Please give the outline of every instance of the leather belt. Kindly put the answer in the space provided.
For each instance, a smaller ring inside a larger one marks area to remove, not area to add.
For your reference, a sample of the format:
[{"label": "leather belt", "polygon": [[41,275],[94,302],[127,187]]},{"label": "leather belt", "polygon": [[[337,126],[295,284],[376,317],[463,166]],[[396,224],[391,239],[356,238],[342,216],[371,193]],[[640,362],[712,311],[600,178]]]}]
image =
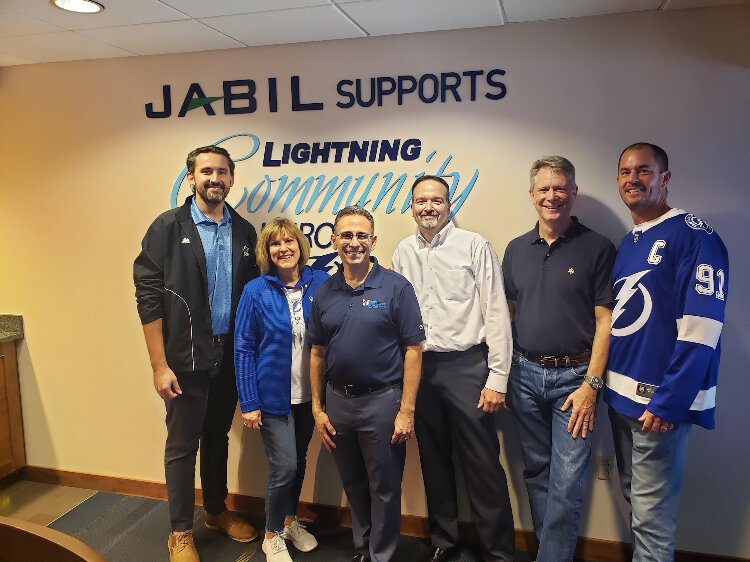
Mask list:
[{"label": "leather belt", "polygon": [[537,355],[528,353],[516,348],[516,351],[531,361],[545,367],[553,367],[557,368],[562,367],[575,367],[589,362],[591,358],[591,351],[589,350],[575,356],[569,356]]},{"label": "leather belt", "polygon": [[390,387],[400,386],[402,385],[401,381],[394,383],[388,383],[368,386],[362,385],[348,385],[336,383],[332,381],[328,381],[328,385],[333,389],[347,396],[351,397],[362,396]]}]

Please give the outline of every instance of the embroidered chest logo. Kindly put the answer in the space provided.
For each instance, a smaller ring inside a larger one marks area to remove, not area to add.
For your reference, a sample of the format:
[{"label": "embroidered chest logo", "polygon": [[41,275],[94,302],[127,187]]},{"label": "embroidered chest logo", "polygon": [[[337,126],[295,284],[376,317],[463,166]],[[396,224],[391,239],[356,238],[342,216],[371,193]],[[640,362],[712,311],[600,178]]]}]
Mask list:
[{"label": "embroidered chest logo", "polygon": [[568,274],[573,275],[575,272],[574,268],[570,267],[567,271]]},{"label": "embroidered chest logo", "polygon": [[652,310],[652,298],[646,287],[639,281],[652,270],[645,270],[620,279],[615,282],[616,302],[612,312],[612,335],[619,337],[627,336],[636,332],[646,324]]},{"label": "embroidered chest logo", "polygon": [[385,302],[381,302],[375,299],[366,299],[362,298],[362,306],[366,308],[374,309],[385,308],[386,304]]}]

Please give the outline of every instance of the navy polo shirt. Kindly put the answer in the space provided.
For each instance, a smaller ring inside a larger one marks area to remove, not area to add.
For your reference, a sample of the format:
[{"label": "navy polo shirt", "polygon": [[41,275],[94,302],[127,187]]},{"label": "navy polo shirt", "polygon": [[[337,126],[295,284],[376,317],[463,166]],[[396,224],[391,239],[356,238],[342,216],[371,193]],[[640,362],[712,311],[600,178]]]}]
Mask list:
[{"label": "navy polo shirt", "polygon": [[308,343],[327,347],[327,379],[338,384],[372,386],[399,382],[403,376],[404,346],[417,345],[425,339],[419,304],[412,286],[401,274],[382,268],[372,256],[374,264],[367,277],[361,285],[353,289],[345,282],[342,268],[316,289],[307,331]]},{"label": "navy polo shirt", "polygon": [[609,305],[613,300],[613,291],[610,278],[616,251],[610,240],[579,223],[576,217],[572,217],[573,222],[566,232],[550,245],[539,235],[538,224],[529,232],[511,241],[506,249],[503,261],[504,286],[507,299],[517,303],[512,325],[514,345],[526,352],[539,355],[574,356],[591,349],[595,330],[594,306]]}]

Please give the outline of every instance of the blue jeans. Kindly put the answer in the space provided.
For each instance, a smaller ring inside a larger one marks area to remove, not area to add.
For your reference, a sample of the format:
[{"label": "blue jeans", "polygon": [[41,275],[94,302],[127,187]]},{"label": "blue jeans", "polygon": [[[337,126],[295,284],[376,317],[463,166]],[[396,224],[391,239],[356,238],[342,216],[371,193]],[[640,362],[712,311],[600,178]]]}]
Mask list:
[{"label": "blue jeans", "polygon": [[583,439],[580,435],[575,439],[567,432],[572,407],[563,412],[561,408],[569,395],[581,386],[588,364],[567,368],[544,368],[514,351],[509,379],[508,394],[511,410],[518,431],[525,467],[523,474],[529,498],[535,534],[539,542],[537,562],[561,562],[573,560],[578,534],[586,471],[590,457],[592,438]]},{"label": "blue jeans", "polygon": [[295,514],[305,473],[307,449],[314,429],[314,423],[310,401],[302,404],[292,404],[290,413],[285,415],[277,415],[262,413],[261,419],[262,425],[260,429],[268,460],[269,470],[266,498],[266,531],[282,533],[284,529],[284,517]]},{"label": "blue jeans", "polygon": [[621,415],[610,407],[609,412],[622,491],[625,498],[631,505],[631,528],[633,544],[633,562],[674,562],[674,542],[679,496],[689,434],[692,425],[688,423],[676,424],[672,430],[662,433],[642,432],[642,422]]}]

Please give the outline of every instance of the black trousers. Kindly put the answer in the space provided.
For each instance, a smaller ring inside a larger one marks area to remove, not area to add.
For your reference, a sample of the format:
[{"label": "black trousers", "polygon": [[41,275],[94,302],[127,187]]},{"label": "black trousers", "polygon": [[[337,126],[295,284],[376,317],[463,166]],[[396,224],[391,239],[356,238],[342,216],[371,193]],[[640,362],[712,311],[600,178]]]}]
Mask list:
[{"label": "black trousers", "polygon": [[499,461],[499,445],[493,415],[476,408],[488,374],[487,354],[485,346],[477,346],[463,352],[436,353],[428,352],[423,355],[423,372],[416,404],[416,430],[427,501],[432,546],[447,548],[458,544],[458,510],[455,471],[452,457],[455,450],[464,473],[471,513],[479,536],[485,560],[512,562],[515,548],[513,519],[505,473]]},{"label": "black trousers", "polygon": [[217,374],[208,372],[176,373],[182,394],[166,403],[166,415],[167,437],[165,449],[165,474],[172,532],[192,529],[195,504],[195,471],[197,451],[200,445],[200,473],[204,507],[207,513],[217,515],[226,510],[227,483],[228,433],[231,427],[237,400],[237,392],[232,359],[222,362]]}]

